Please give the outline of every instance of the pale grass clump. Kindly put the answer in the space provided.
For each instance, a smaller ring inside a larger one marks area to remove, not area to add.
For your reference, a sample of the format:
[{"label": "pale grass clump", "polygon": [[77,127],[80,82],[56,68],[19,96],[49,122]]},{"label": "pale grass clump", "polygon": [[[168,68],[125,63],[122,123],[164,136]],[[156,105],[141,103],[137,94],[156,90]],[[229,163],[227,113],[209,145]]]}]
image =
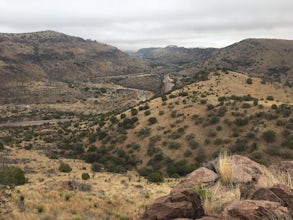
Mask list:
[{"label": "pale grass clump", "polygon": [[264,181],[261,185],[265,187],[271,187],[274,185],[278,184],[282,184],[287,186],[292,189],[293,189],[292,179],[289,173],[288,172],[279,170],[275,168],[270,171],[266,172],[266,177],[267,175],[266,181]]},{"label": "pale grass clump", "polygon": [[221,180],[223,184],[230,184],[232,183],[233,173],[233,166],[231,158],[231,156],[225,151],[220,153],[218,159],[218,171],[220,175]]},{"label": "pale grass clump", "polygon": [[202,204],[206,214],[211,215],[213,215],[221,212],[223,204],[228,202],[235,201],[239,201],[241,196],[240,190],[240,186],[238,185],[233,186],[231,185],[227,186],[223,185],[220,181],[217,184],[209,188],[202,188],[208,192],[209,193],[205,193],[203,198],[202,199]]}]

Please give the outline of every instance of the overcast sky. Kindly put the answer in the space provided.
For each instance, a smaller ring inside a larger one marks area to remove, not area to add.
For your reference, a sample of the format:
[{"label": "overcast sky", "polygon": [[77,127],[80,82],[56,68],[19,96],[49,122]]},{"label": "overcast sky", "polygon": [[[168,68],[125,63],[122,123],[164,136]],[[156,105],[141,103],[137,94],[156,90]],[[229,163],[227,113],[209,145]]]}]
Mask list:
[{"label": "overcast sky", "polygon": [[223,47],[246,38],[276,38],[293,39],[293,0],[0,0],[0,32],[11,33],[31,32],[45,30],[53,30],[113,45],[123,50],[134,50],[144,47],[152,47],[174,45],[189,47]]}]

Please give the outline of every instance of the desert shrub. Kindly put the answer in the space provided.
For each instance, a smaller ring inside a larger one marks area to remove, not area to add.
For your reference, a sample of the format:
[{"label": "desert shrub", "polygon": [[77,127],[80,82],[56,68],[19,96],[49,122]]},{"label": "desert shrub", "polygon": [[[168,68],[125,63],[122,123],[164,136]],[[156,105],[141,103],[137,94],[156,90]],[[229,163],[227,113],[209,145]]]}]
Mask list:
[{"label": "desert shrub", "polygon": [[144,115],[147,116],[151,114],[151,112],[152,111],[148,110],[144,112]]},{"label": "desert shrub", "polygon": [[134,118],[125,118],[122,122],[118,123],[118,125],[120,128],[129,129],[134,128],[135,123],[139,120],[138,119],[137,117],[132,117]]},{"label": "desert shrub", "polygon": [[[31,144],[24,146],[24,149],[27,150],[31,150],[33,147],[33,145]],[[0,150],[1,148],[1,143],[0,145]]]},{"label": "desert shrub", "polygon": [[243,103],[241,107],[247,109],[251,107],[252,106],[248,103]]},{"label": "desert shrub", "polygon": [[165,112],[162,110],[160,110],[159,113],[159,115],[164,115]]},{"label": "desert shrub", "polygon": [[147,180],[154,183],[159,183],[164,181],[164,177],[162,173],[158,171],[153,171],[149,173],[147,177]]},{"label": "desert shrub", "polygon": [[138,170],[139,175],[145,177],[149,175],[152,171],[152,170],[146,167],[143,167],[139,169]]},{"label": "desert shrub", "polygon": [[163,102],[167,101],[168,99],[166,95],[162,95],[161,98]]},{"label": "desert shrub", "polygon": [[246,81],[247,84],[252,84],[252,78],[248,78]]},{"label": "desert shrub", "polygon": [[118,122],[118,118],[117,120],[116,115],[115,117],[114,115],[110,117],[110,120],[112,124],[114,124]]},{"label": "desert shrub", "polygon": [[209,111],[213,109],[215,107],[211,104],[207,104],[207,110]]},{"label": "desert shrub", "polygon": [[188,96],[188,93],[183,91],[178,94],[180,96]]},{"label": "desert shrub", "polygon": [[274,97],[272,96],[267,96],[266,99],[270,101],[273,101],[274,99]]},{"label": "desert shrub", "polygon": [[192,140],[196,137],[195,136],[194,134],[189,134],[185,136],[185,140],[187,141],[191,141]]},{"label": "desert shrub", "polygon": [[188,144],[191,149],[195,149],[199,147],[200,145],[197,141],[193,140],[190,140],[188,143]]},{"label": "desert shrub", "polygon": [[216,138],[214,141],[215,146],[216,145],[220,145],[224,143],[223,139],[219,138]]},{"label": "desert shrub", "polygon": [[1,141],[0,144],[0,150],[4,149],[4,145]]},{"label": "desert shrub", "polygon": [[186,150],[184,153],[185,158],[186,157],[190,157],[192,154],[193,153],[189,150]]},{"label": "desert shrub", "polygon": [[138,110],[134,108],[132,108],[131,111],[131,115],[134,116],[138,114]]},{"label": "desert shrub", "polygon": [[248,124],[249,120],[249,119],[245,117],[246,118],[236,118],[234,121],[234,123],[238,126],[244,126]]},{"label": "desert shrub", "polygon": [[222,106],[218,109],[217,116],[222,117],[224,116],[227,111],[227,108],[224,106]]},{"label": "desert shrub", "polygon": [[62,162],[61,162],[59,166],[59,171],[62,172],[68,173],[71,172],[72,169],[70,165],[66,163]]},{"label": "desert shrub", "polygon": [[82,173],[82,179],[84,180],[88,180],[90,177],[88,173]]},{"label": "desert shrub", "polygon": [[247,144],[247,140],[245,139],[237,139],[234,145],[232,145],[230,149],[232,153],[236,153],[245,151],[247,147],[246,144]]},{"label": "desert shrub", "polygon": [[206,104],[207,102],[207,100],[205,99],[201,99],[200,102],[200,104]]},{"label": "desert shrub", "polygon": [[263,131],[262,137],[267,143],[271,143],[275,141],[276,139],[276,132],[272,130],[268,130],[264,132]]},{"label": "desert shrub", "polygon": [[95,162],[91,164],[91,170],[95,172],[100,172],[102,168],[102,165],[99,163]]},{"label": "desert shrub", "polygon": [[189,173],[193,171],[197,166],[195,165],[188,165],[186,161],[185,160],[181,160],[176,162],[172,161],[168,164],[167,169],[167,174],[171,177],[184,176]]},{"label": "desert shrub", "polygon": [[177,96],[173,94],[170,94],[169,97],[169,99],[176,98]]},{"label": "desert shrub", "polygon": [[143,128],[138,131],[137,136],[141,138],[144,138],[150,136],[151,132],[151,128],[147,127],[145,128]]},{"label": "desert shrub", "polygon": [[127,114],[123,113],[121,115],[120,113],[120,118],[123,119],[127,116],[125,115]]},{"label": "desert shrub", "polygon": [[168,145],[169,149],[179,149],[181,147],[180,143],[176,142],[169,142]]},{"label": "desert shrub", "polygon": [[152,125],[158,122],[156,118],[154,117],[152,117],[148,119],[149,126],[150,125]]},{"label": "desert shrub", "polygon": [[275,104],[272,104],[271,108],[274,110],[277,110],[278,108],[279,107]]},{"label": "desert shrub", "polygon": [[27,182],[24,171],[18,167],[12,166],[1,166],[0,169],[0,184],[5,185],[22,185],[26,183]]}]

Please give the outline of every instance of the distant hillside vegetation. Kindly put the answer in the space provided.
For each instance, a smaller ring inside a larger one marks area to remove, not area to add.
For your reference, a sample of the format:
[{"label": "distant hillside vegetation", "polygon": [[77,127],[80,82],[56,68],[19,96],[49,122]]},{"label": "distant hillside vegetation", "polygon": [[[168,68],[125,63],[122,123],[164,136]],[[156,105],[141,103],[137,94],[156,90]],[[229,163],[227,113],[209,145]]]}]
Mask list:
[{"label": "distant hillside vegetation", "polygon": [[182,83],[191,82],[196,78],[198,73],[204,70],[215,70],[219,69],[226,70],[231,70],[239,72],[244,72],[252,76],[257,76],[261,77],[266,81],[280,82],[285,85],[293,87],[293,40],[263,39],[247,39],[227,47],[219,49],[211,48],[204,49],[196,48],[192,48],[174,47],[142,49],[137,52],[137,55],[149,60],[154,61],[160,71],[171,71],[175,77],[179,77],[182,81]]},{"label": "distant hillside vegetation", "polygon": [[[82,93],[83,87],[91,87],[85,83],[92,84],[102,83],[106,82],[111,83],[113,79],[122,78],[129,76],[143,74],[150,74],[150,69],[149,64],[141,59],[131,57],[114,47],[93,41],[71,36],[56,32],[50,31],[20,34],[0,34],[0,103],[16,103],[20,104],[24,103],[48,103],[65,102],[84,99]],[[156,89],[160,87],[160,78],[157,76],[152,88]],[[129,82],[128,86],[133,86]]]}]

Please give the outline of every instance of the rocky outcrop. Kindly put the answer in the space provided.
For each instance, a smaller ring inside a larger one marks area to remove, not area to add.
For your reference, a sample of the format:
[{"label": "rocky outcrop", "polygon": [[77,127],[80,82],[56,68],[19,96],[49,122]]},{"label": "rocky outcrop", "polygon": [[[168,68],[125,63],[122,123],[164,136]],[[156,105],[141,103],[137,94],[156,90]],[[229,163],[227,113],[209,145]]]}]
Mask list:
[{"label": "rocky outcrop", "polygon": [[[221,183],[220,174],[216,174],[213,170],[203,167],[197,169],[191,173],[176,186],[171,191],[169,195],[158,199],[147,208],[141,219],[142,220],[160,220],[171,219],[184,220],[197,219],[206,220],[229,219],[253,220],[268,219],[292,219],[293,207],[293,189],[285,185],[279,184],[269,187],[260,187],[265,181],[269,181],[272,174],[266,167],[255,162],[246,157],[237,155],[231,156],[232,176],[232,185],[240,185],[240,201],[234,201],[226,203],[217,210],[216,217],[210,216],[204,216],[204,211],[202,207],[202,202],[199,196],[194,192],[193,187],[199,185],[203,187],[202,190],[222,190],[218,193],[221,197],[224,194],[228,195],[225,191],[229,190],[229,186]],[[286,172],[293,168],[293,163],[286,162]],[[213,167],[217,172],[217,162],[213,162]]]},{"label": "rocky outcrop", "polygon": [[256,184],[261,181],[262,181],[262,178],[265,178],[269,172],[269,171],[266,167],[255,162],[246,157],[238,155],[233,155],[232,157],[231,155],[232,169],[232,176],[233,174],[232,181],[234,183],[246,183],[255,182]]},{"label": "rocky outcrop", "polygon": [[193,189],[191,188],[199,184],[206,184],[213,183],[218,179],[218,175],[214,172],[204,167],[202,167],[197,169],[191,173],[178,185],[174,188],[172,189],[171,193],[186,189]]},{"label": "rocky outcrop", "polygon": [[154,203],[147,207],[146,211],[144,213],[139,220],[167,220],[179,218],[189,218],[193,219],[202,217],[204,215],[204,211],[202,207],[200,198],[193,190],[189,189],[190,190],[184,190],[180,192],[174,192],[167,196],[157,199]]},{"label": "rocky outcrop", "polygon": [[262,200],[244,200],[242,201],[234,201],[224,206],[224,215],[226,219],[233,219],[250,220],[263,219],[261,220],[278,219],[283,219],[288,216],[289,216],[289,211],[286,207],[282,207],[280,203]]}]

